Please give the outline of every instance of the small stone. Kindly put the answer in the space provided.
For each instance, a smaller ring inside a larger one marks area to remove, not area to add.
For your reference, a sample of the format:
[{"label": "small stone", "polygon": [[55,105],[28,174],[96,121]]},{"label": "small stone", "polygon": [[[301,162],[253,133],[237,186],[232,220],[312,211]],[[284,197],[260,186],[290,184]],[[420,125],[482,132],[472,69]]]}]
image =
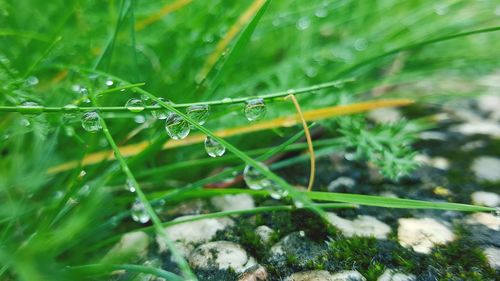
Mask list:
[{"label": "small stone", "polygon": [[271,240],[273,233],[274,235],[274,230],[269,227],[265,225],[260,225],[262,226],[258,226],[255,230],[256,235],[259,236],[260,239],[263,244],[268,244]]},{"label": "small stone", "polygon": [[402,119],[400,111],[394,108],[381,108],[379,109],[373,110],[368,113],[368,118],[369,118],[377,123],[394,123]]},{"label": "small stone", "polygon": [[500,137],[500,126],[497,121],[483,120],[473,121],[451,127],[450,130],[456,132],[466,135],[474,135],[478,134],[483,135],[488,135],[496,137]]},{"label": "small stone", "polygon": [[238,281],[263,281],[267,280],[268,276],[267,269],[262,266],[258,264],[252,266],[247,269],[238,277]]},{"label": "small stone", "polygon": [[293,274],[285,279],[285,281],[333,281],[331,274],[327,271],[323,270],[312,270],[314,271],[310,271],[298,272]]},{"label": "small stone", "polygon": [[477,100],[478,105],[479,109],[487,113],[491,114],[493,119],[500,120],[500,113],[498,109],[500,108],[500,96],[498,95],[481,95]]},{"label": "small stone", "polygon": [[213,197],[210,202],[218,209],[222,211],[233,211],[240,210],[251,209],[255,208],[255,203],[253,197],[247,194],[239,194],[235,195],[226,195]]},{"label": "small stone", "polygon": [[479,212],[481,213],[475,213],[469,216],[466,221],[469,224],[480,224],[485,226],[491,229],[496,231],[500,231],[500,217],[498,217],[490,213],[485,213]]},{"label": "small stone", "polygon": [[193,268],[204,269],[209,269],[226,270],[230,268],[239,273],[243,272],[250,267],[256,264],[255,260],[247,254],[247,252],[239,245],[235,243],[226,241],[216,241],[203,244],[194,250],[189,257],[189,263]]},{"label": "small stone", "polygon": [[484,250],[484,253],[486,257],[491,268],[498,270],[500,270],[500,248],[493,247],[489,247]]},{"label": "small stone", "polygon": [[486,156],[482,156],[475,159],[473,163],[471,168],[474,173],[479,180],[488,181],[500,181],[500,159],[495,157]]},{"label": "small stone", "polygon": [[[170,239],[175,242],[176,246],[182,249],[183,255],[188,256],[193,247],[193,244],[203,243],[212,239],[218,231],[221,231],[235,224],[230,218],[210,218],[201,220],[187,222],[178,224],[168,227],[165,229]],[[160,252],[164,252],[167,248],[165,242],[159,237],[157,237],[157,243],[158,243]],[[191,218],[193,216],[181,216],[173,220],[178,221]]]},{"label": "small stone", "polygon": [[103,262],[112,263],[130,262],[141,258],[147,255],[150,238],[145,232],[139,231],[137,232],[132,232],[124,234],[118,243],[107,253],[103,259]]},{"label": "small stone", "polygon": [[341,187],[344,187],[348,189],[354,186],[356,182],[355,181],[354,179],[347,177],[340,177],[330,182],[330,183],[327,188],[328,191],[332,192],[339,191],[337,190]]},{"label": "small stone", "polygon": [[404,274],[391,269],[388,269],[384,271],[384,273],[376,280],[379,281],[414,281],[416,280],[416,276],[412,274]]},{"label": "small stone", "polygon": [[358,271],[352,270],[350,271],[344,271],[331,275],[331,280],[336,281],[366,281],[366,280]]},{"label": "small stone", "polygon": [[386,239],[388,234],[391,232],[391,228],[386,224],[371,216],[359,216],[353,220],[344,219],[340,217],[333,213],[328,213],[329,220],[331,224],[340,229],[345,236],[350,237],[356,236],[367,237],[374,237],[378,239]]},{"label": "small stone", "polygon": [[500,206],[500,196],[497,194],[492,192],[478,191],[473,193],[472,192],[471,199],[473,203],[473,204],[485,206],[490,207],[495,207]]},{"label": "small stone", "polygon": [[435,168],[443,170],[447,170],[450,166],[449,162],[446,158],[438,156],[436,157],[430,157],[424,154],[417,154],[414,159],[418,162]]},{"label": "small stone", "polygon": [[293,256],[296,257],[296,265],[301,267],[310,262],[314,262],[322,257],[327,246],[326,244],[319,244],[309,239],[299,231],[290,234],[281,239],[280,241],[271,247],[270,252],[269,262],[274,263],[281,266],[285,266],[287,263],[287,257]]},{"label": "small stone", "polygon": [[399,225],[398,230],[398,239],[400,244],[405,247],[411,247],[415,252],[429,254],[434,245],[441,244],[445,244],[455,239],[455,235],[453,233],[448,227],[432,218],[424,218],[420,219],[410,218],[403,218],[398,220]]}]

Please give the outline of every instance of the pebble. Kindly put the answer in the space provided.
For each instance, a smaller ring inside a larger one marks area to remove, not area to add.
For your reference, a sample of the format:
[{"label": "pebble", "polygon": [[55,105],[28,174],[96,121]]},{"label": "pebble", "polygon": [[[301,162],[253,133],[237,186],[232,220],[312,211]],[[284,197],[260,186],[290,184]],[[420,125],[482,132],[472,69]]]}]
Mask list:
[{"label": "pebble", "polygon": [[248,268],[238,277],[238,281],[263,281],[267,280],[268,276],[267,269],[262,266],[258,264],[257,264]]},{"label": "pebble", "polygon": [[213,206],[222,211],[235,211],[240,210],[251,209],[255,208],[255,203],[253,197],[247,194],[239,194],[235,195],[228,195],[218,196],[211,198],[211,202]]},{"label": "pebble", "polygon": [[478,212],[480,213],[475,213],[469,216],[465,221],[469,224],[480,224],[485,226],[495,231],[500,231],[500,217],[498,217],[490,213]]},{"label": "pebble", "polygon": [[262,226],[258,226],[255,230],[256,235],[260,238],[260,241],[264,244],[268,244],[270,241],[271,243],[272,235],[274,234],[274,230],[269,227],[265,225],[260,225]]},{"label": "pebble", "polygon": [[483,120],[473,121],[450,127],[450,131],[457,132],[466,135],[476,135],[474,134],[488,135],[496,137],[500,137],[500,126],[497,121]]},{"label": "pebble", "polygon": [[345,236],[350,237],[356,236],[367,237],[374,237],[378,239],[386,239],[391,230],[390,226],[371,216],[362,215],[353,220],[344,219],[340,217],[333,213],[328,213],[328,217],[331,224],[340,229]]},{"label": "pebble", "polygon": [[384,271],[384,273],[376,280],[379,281],[414,281],[416,280],[416,276],[412,274],[408,274],[401,273],[391,269],[388,269]]},{"label": "pebble", "polygon": [[495,157],[486,156],[482,156],[475,159],[472,164],[471,169],[479,180],[488,181],[500,181],[500,159]]},{"label": "pebble", "polygon": [[[203,243],[212,239],[218,231],[221,231],[229,227],[234,225],[234,221],[228,218],[211,218],[177,224],[166,228],[166,231],[171,240],[175,242],[183,256],[187,257],[193,248],[193,244]],[[166,251],[166,244],[157,236],[157,242],[159,246],[160,252]],[[173,220],[176,221],[183,220],[191,218],[193,216],[182,216]]]},{"label": "pebble", "polygon": [[310,271],[297,272],[293,274],[285,279],[285,281],[367,281],[358,271],[343,271],[335,274],[331,274],[327,271],[323,270],[314,270]]},{"label": "pebble", "polygon": [[139,231],[137,232],[132,232],[124,234],[118,243],[107,253],[103,259],[103,262],[117,263],[134,260],[134,259],[139,258],[145,257],[147,255],[150,238],[145,232]]},{"label": "pebble", "polygon": [[240,273],[257,264],[254,258],[249,256],[245,250],[239,245],[235,243],[227,241],[216,241],[203,244],[194,250],[189,257],[189,263],[193,268],[202,269],[209,269],[226,270],[230,268],[236,272]]},{"label": "pebble", "polygon": [[438,169],[445,170],[449,169],[450,164],[448,160],[448,159],[439,156],[435,157],[430,157],[424,154],[417,154],[414,159],[418,162]]},{"label": "pebble", "polygon": [[489,247],[484,250],[484,253],[486,257],[491,268],[498,270],[500,270],[500,248],[493,247]]},{"label": "pebble", "polygon": [[368,118],[369,118],[377,123],[394,123],[400,121],[402,117],[400,112],[398,109],[392,108],[382,108],[374,110],[373,110],[368,113]]},{"label": "pebble", "polygon": [[354,186],[356,182],[355,181],[354,179],[347,177],[340,177],[330,182],[330,183],[327,188],[328,191],[333,192],[338,191],[339,188],[342,187],[350,188]]},{"label": "pebble", "polygon": [[477,99],[478,107],[483,111],[491,114],[493,119],[500,120],[500,113],[498,109],[500,108],[500,96],[498,95],[482,95]]},{"label": "pebble", "polygon": [[500,206],[500,197],[497,193],[481,191],[477,191],[473,193],[472,192],[471,199],[473,203],[473,204],[485,206],[490,207],[495,207]]},{"label": "pebble", "polygon": [[398,220],[399,225],[398,230],[398,239],[400,244],[405,247],[411,247],[416,252],[425,254],[429,254],[434,245],[439,244],[445,244],[455,239],[455,236],[451,230],[445,225],[431,218],[424,218],[420,219],[412,218],[403,218]]}]

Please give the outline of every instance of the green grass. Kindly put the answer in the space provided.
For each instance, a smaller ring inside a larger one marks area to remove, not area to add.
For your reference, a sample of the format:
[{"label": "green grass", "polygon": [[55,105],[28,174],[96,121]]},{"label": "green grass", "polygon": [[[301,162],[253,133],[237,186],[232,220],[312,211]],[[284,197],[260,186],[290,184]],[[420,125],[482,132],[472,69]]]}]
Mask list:
[{"label": "green grass", "polygon": [[[139,23],[175,0],[163,1],[71,1],[7,0],[0,3],[0,243],[0,280],[7,280],[92,280],[93,276],[121,269],[166,277],[177,275],[195,279],[185,261],[177,255],[180,271],[172,273],[139,265],[100,265],[101,258],[122,233],[145,228],[130,220],[128,210],[137,195],[143,203],[159,236],[171,222],[155,214],[154,207],[160,198],[170,203],[163,208],[173,208],[178,202],[224,194],[248,193],[264,198],[268,193],[242,189],[204,190],[203,185],[219,182],[243,170],[244,165],[252,165],[291,194],[284,202],[300,201],[310,210],[323,217],[325,207],[350,207],[354,204],[394,208],[417,208],[468,211],[487,211],[491,209],[469,205],[320,192],[325,186],[316,186],[313,193],[300,192],[276,173],[295,163],[308,163],[307,155],[298,153],[271,163],[269,172],[256,163],[286,152],[306,151],[307,146],[298,140],[303,136],[300,126],[257,132],[258,138],[245,134],[222,139],[213,134],[218,129],[249,126],[242,112],[243,102],[256,97],[265,98],[268,119],[294,114],[293,105],[281,98],[291,93],[296,94],[304,111],[380,98],[410,98],[422,105],[456,97],[478,95],[486,90],[477,80],[499,68],[500,17],[494,13],[500,8],[494,1],[335,1],[264,1],[245,23],[202,81],[197,76],[219,41],[254,1],[193,1],[141,29],[135,28]],[[319,121],[310,130],[321,133],[314,140],[317,157],[345,149],[357,151],[360,158],[376,164],[385,176],[395,179],[414,170],[412,145],[419,131],[434,125],[423,119],[373,127],[366,123],[363,114]],[[200,144],[165,150],[161,146],[168,140],[163,122],[157,121],[146,127],[140,119],[150,120],[149,110],[158,108],[148,104],[143,112],[133,114],[123,106],[132,97],[145,97],[180,115],[200,132],[219,141],[228,150],[222,158],[209,159]],[[115,152],[117,161],[107,161],[54,174],[46,173],[51,167],[70,161],[80,162],[91,153],[111,149]],[[209,121],[202,127],[184,114],[184,107],[194,104],[212,104]],[[82,111],[99,111],[102,131],[94,134],[83,131],[80,122]],[[149,145],[127,159],[121,156],[117,146],[147,141]],[[292,205],[264,206],[236,213],[243,214],[293,209]],[[75,84],[90,88],[92,104],[72,89]],[[133,194],[113,188],[124,184],[127,178],[138,190]],[[198,215],[192,219],[233,215],[234,211]],[[460,81],[468,87],[459,84],[445,90],[439,84]],[[23,101],[34,101],[43,107],[19,107]],[[103,82],[111,78],[115,84],[108,88]],[[212,174],[219,167],[230,167],[225,171]],[[382,86],[387,87],[380,95],[376,89]],[[78,106],[69,109],[63,106],[72,103]],[[128,134],[137,129],[137,133],[129,139]],[[174,103],[161,102],[160,96]]]}]

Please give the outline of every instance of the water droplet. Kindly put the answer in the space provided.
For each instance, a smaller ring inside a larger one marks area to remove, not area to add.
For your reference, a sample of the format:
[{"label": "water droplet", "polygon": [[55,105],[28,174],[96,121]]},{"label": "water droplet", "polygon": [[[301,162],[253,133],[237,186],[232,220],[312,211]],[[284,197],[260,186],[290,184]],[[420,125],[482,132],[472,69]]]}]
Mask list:
[{"label": "water droplet", "polygon": [[134,122],[139,124],[143,124],[146,120],[146,119],[144,115],[138,115],[134,116]]},{"label": "water droplet", "polygon": [[127,179],[126,182],[126,190],[130,191],[131,192],[135,192],[136,188],[134,183],[129,179]]},{"label": "water droplet", "polygon": [[368,44],[366,40],[364,39],[359,39],[354,42],[354,48],[358,51],[362,51],[366,49]]},{"label": "water droplet", "polygon": [[133,220],[137,222],[143,223],[147,223],[150,219],[150,217],[146,211],[144,205],[140,200],[139,198],[136,198],[131,208],[131,215]]},{"label": "water droplet", "polygon": [[76,111],[77,113],[78,106],[74,104],[68,104],[64,106],[63,107],[63,112],[64,112],[63,116],[68,119],[70,119],[76,116]]},{"label": "water droplet", "polygon": [[203,125],[206,121],[207,120],[209,115],[210,109],[208,105],[191,105],[193,106],[189,106],[186,110],[186,114],[192,119],[196,121],[199,125]]},{"label": "water droplet", "polygon": [[207,136],[204,142],[206,153],[211,157],[218,157],[222,156],[225,152],[225,147],[216,140],[212,138],[209,136]]},{"label": "water droplet", "polygon": [[171,113],[166,120],[166,123],[165,128],[168,134],[172,139],[176,140],[183,139],[189,134],[190,130],[189,124],[180,116],[174,113]]},{"label": "water droplet", "polygon": [[82,122],[82,126],[86,131],[94,133],[101,129],[100,118],[96,111],[90,111],[92,112],[87,112],[83,114],[81,122]]},{"label": "water droplet", "polygon": [[87,174],[85,170],[81,170],[79,174],[79,177],[82,178]]},{"label": "water droplet", "polygon": [[325,18],[328,14],[327,10],[323,7],[324,8],[320,8],[315,11],[315,16],[319,18]]},{"label": "water droplet", "polygon": [[299,208],[304,208],[304,204],[303,202],[298,200],[294,200],[294,204],[296,208],[301,209]]},{"label": "water droplet", "polygon": [[105,85],[109,88],[113,87],[114,83],[115,82],[111,79],[107,79],[105,82]]},{"label": "water droplet", "polygon": [[296,26],[296,28],[299,30],[304,30],[310,27],[311,22],[309,18],[310,17],[302,17],[297,21]]},{"label": "water droplet", "polygon": [[20,119],[20,124],[25,127],[29,127],[31,125],[31,121],[30,123],[29,119],[25,118],[21,118],[23,119]]},{"label": "water droplet", "polygon": [[126,103],[125,107],[130,111],[135,113],[140,112],[144,110],[144,104],[142,100],[137,98],[130,98]]},{"label": "water droplet", "polygon": [[256,99],[248,100],[246,103],[245,109],[244,110],[246,118],[250,121],[254,121],[262,119],[265,115],[266,113],[266,109],[265,104],[263,99],[258,98]]},{"label": "water droplet", "polygon": [[32,101],[25,101],[18,107],[18,111],[24,114],[28,115],[35,114],[43,112],[43,107],[37,103]]},{"label": "water droplet", "polygon": [[[161,120],[168,119],[166,118],[170,115],[170,111],[162,106],[159,102],[156,102],[152,105],[160,108],[151,111],[152,116],[160,120]],[[165,103],[169,103],[171,102],[167,100],[162,98],[159,98],[159,100]]]},{"label": "water droplet", "polygon": [[285,92],[289,95],[292,95],[296,93],[296,90],[294,89],[289,89]]},{"label": "water droplet", "polygon": [[25,81],[25,85],[28,86],[34,86],[38,84],[39,83],[39,79],[35,76],[29,76]]},{"label": "water droplet", "polygon": [[[278,184],[273,181],[269,179],[259,170],[253,166],[247,165],[244,170],[243,175],[244,180],[248,187],[255,190],[259,190],[264,189],[270,192],[270,196],[275,199],[279,199],[288,195],[288,191],[281,188]],[[267,166],[263,163],[259,163],[260,168],[267,170],[269,170]]]},{"label": "water droplet", "polygon": [[222,103],[231,103],[232,102],[232,98],[228,97],[222,99]]}]

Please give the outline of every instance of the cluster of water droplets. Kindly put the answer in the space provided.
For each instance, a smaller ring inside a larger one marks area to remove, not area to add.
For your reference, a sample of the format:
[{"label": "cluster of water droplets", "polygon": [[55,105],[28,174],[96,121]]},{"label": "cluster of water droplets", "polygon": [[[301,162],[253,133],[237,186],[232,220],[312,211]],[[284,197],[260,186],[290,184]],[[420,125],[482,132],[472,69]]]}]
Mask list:
[{"label": "cluster of water droplets", "polygon": [[136,198],[131,208],[131,216],[134,221],[142,223],[146,223],[151,219],[145,208],[144,204],[142,202],[139,198]]},{"label": "cluster of water droplets", "polygon": [[[282,188],[282,187],[262,173],[259,169],[251,165],[247,165],[244,169],[243,176],[245,182],[250,189],[257,190],[267,190],[272,198],[276,199],[280,199],[288,195],[288,191]],[[269,171],[269,169],[264,163],[258,162],[259,168]]]}]

